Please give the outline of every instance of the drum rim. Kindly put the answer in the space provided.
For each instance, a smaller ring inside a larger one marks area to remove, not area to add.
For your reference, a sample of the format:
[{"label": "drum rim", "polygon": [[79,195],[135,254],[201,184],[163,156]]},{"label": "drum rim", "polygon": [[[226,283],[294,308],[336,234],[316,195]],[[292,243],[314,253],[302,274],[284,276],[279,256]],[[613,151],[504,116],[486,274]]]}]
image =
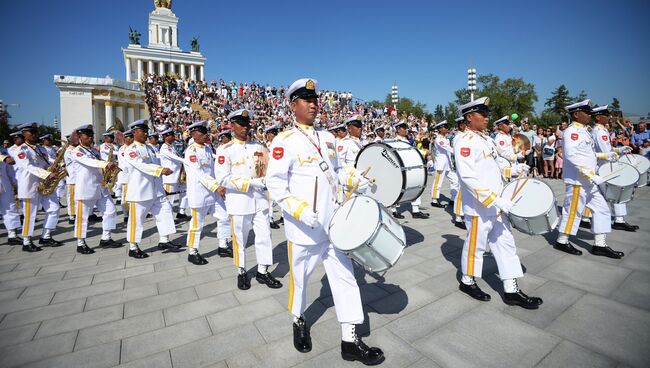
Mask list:
[{"label": "drum rim", "polygon": [[[646,173],[650,172],[650,159],[649,159],[642,155],[630,153],[631,154],[624,155],[619,157],[619,159],[615,162],[619,162],[628,164],[632,166],[638,171],[640,175],[646,174]],[[621,161],[625,156],[632,156],[635,160],[639,161],[639,160],[639,158],[643,160],[640,160],[641,161],[649,162],[648,163],[648,168],[646,171],[642,172],[637,168],[637,166],[630,163]]]},{"label": "drum rim", "polygon": [[365,195],[359,194],[349,199],[354,200],[359,197],[364,197],[370,199],[374,204],[378,206],[378,220],[370,236],[364,241],[353,248],[345,250],[338,248],[332,240],[331,235],[331,231],[332,221],[339,210],[343,209],[343,205],[339,206],[334,212],[327,227],[327,233],[329,242],[334,246],[334,248],[342,252],[350,252],[363,246],[367,244],[369,239],[373,239],[377,234],[382,222],[380,221],[382,217],[382,204],[373,198]]},{"label": "drum rim", "polygon": [[[536,218],[543,215],[546,215],[547,213],[555,208],[557,211],[557,198],[550,185],[543,181],[535,178],[530,178],[529,180],[531,179],[539,182],[546,186],[550,191],[553,196],[554,201],[553,202],[551,206],[543,213],[533,217],[524,217],[519,215],[513,214],[509,212],[508,214],[509,216],[513,216],[524,219],[525,218]],[[512,184],[512,183],[516,183],[516,181],[511,181],[511,182],[505,185],[501,192],[501,195],[503,195],[505,188]]]},{"label": "drum rim", "polygon": [[[401,189],[400,193],[393,203],[388,206],[392,206],[399,203],[405,192],[406,176],[406,172],[401,169],[404,165],[403,161],[399,155],[396,155],[400,165],[400,171],[402,175]],[[354,166],[356,170],[358,161],[363,151],[372,146],[384,146],[391,150],[392,153],[395,149],[383,141],[381,142],[373,142],[367,145],[360,150],[355,159],[355,163]],[[390,141],[399,141],[397,140],[387,140]]]},{"label": "drum rim", "polygon": [[635,166],[628,163],[617,161],[613,161],[615,162],[606,162],[598,166],[597,170],[596,168],[596,172],[599,176],[600,174],[600,169],[604,166],[610,164],[622,164],[631,167],[637,175],[637,179],[634,182],[634,183],[623,186],[621,185],[617,185],[611,182],[607,181],[604,182],[600,185],[606,186],[610,185],[614,187],[620,188],[624,188],[630,186],[635,186],[639,181],[642,174]]}]

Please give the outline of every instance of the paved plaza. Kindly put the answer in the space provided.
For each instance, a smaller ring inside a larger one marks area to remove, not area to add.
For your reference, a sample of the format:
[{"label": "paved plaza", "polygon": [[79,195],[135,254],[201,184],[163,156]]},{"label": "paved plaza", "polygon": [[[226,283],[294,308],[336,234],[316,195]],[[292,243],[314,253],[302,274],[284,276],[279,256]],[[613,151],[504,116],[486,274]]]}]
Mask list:
[{"label": "paved plaza", "polygon": [[[155,248],[158,240],[153,220],[147,221],[142,249],[148,249],[150,258],[139,260],[127,257],[127,249],[96,249],[95,255],[76,254],[72,228],[63,215],[55,237],[67,245],[32,254],[22,252],[19,246],[6,246],[6,230],[0,234],[0,367],[205,367],[359,367],[363,365],[343,361],[340,356],[340,329],[322,265],[311,276],[308,294],[312,303],[305,316],[312,326],[313,350],[305,355],[293,349],[291,317],[286,308],[288,276],[287,251],[283,228],[272,232],[275,262],[273,274],[285,284],[281,289],[270,289],[252,280],[251,290],[238,291],[232,258],[218,258],[214,219],[210,221],[201,249],[210,263],[202,267],[187,263],[186,253],[162,253]],[[555,233],[545,236],[530,236],[514,231],[526,276],[519,284],[527,294],[543,297],[544,303],[536,312],[505,305],[499,298],[502,288],[493,258],[486,258],[481,288],[492,295],[492,301],[482,304],[457,291],[461,253],[465,232],[453,226],[449,210],[423,207],[432,217],[427,220],[412,219],[407,212],[403,221],[409,246],[396,266],[384,275],[356,271],[367,318],[360,330],[367,344],[381,347],[386,356],[384,367],[649,367],[650,359],[650,187],[638,189],[634,201],[628,207],[628,222],[642,226],[635,234],[616,230],[607,238],[610,246],[627,254],[621,261],[591,255],[588,251],[594,237],[581,229],[575,244],[584,251],[583,256],[572,256],[552,249]],[[101,222],[89,229],[89,246],[97,246],[101,232]],[[556,180],[550,182],[561,205],[564,184]],[[125,241],[125,229],[120,212],[116,240]],[[171,238],[184,245],[187,223]],[[254,248],[249,251],[249,273],[255,276]],[[428,203],[431,179],[422,201]],[[40,234],[42,220],[36,223],[36,234]],[[442,194],[450,193],[445,183]]]}]

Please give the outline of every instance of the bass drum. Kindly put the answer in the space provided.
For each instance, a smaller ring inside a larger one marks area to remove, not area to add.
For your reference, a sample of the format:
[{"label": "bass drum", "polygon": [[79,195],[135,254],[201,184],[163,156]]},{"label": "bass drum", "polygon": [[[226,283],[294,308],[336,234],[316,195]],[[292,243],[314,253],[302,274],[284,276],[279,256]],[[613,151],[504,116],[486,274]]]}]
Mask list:
[{"label": "bass drum", "polygon": [[618,161],[632,165],[639,173],[639,179],[636,185],[638,187],[642,187],[647,185],[649,180],[650,172],[650,161],[645,157],[641,155],[635,154],[627,154],[620,157]]},{"label": "bass drum", "polygon": [[388,207],[405,202],[411,202],[420,197],[425,188],[427,181],[426,164],[423,157],[419,151],[408,143],[400,140],[393,139],[369,144],[362,149],[357,156],[355,164],[356,169],[360,171],[368,170],[366,176],[372,182],[369,188],[364,194],[376,200],[384,206]]}]

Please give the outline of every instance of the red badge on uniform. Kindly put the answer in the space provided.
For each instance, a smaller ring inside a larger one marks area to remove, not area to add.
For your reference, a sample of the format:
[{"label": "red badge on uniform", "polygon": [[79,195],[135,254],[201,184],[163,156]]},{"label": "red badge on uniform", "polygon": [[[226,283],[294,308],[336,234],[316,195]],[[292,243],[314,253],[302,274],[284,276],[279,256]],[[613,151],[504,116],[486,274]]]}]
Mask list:
[{"label": "red badge on uniform", "polygon": [[444,145],[444,143],[445,142],[441,141],[440,140],[439,145]]},{"label": "red badge on uniform", "polygon": [[343,149],[343,146],[338,146],[337,149],[340,153]]},{"label": "red badge on uniform", "polygon": [[135,151],[131,151],[129,154],[129,155],[131,158],[135,158],[137,157],[137,153]]},{"label": "red badge on uniform", "polygon": [[196,155],[191,155],[189,158],[190,161],[195,163],[196,161],[197,163],[197,159]]},{"label": "red badge on uniform", "polygon": [[26,156],[27,155],[23,152],[22,152],[18,154],[18,158],[20,159],[24,159]]},{"label": "red badge on uniform", "polygon": [[606,135],[604,135],[601,137],[603,141],[607,141],[608,140],[608,136]]},{"label": "red badge on uniform", "polygon": [[462,147],[460,151],[461,156],[466,157],[468,157],[469,156],[471,151],[470,148],[466,147]]},{"label": "red badge on uniform", "polygon": [[79,152],[77,152],[76,155],[78,157],[82,157],[83,155],[83,153]]},{"label": "red badge on uniform", "polygon": [[275,147],[272,154],[274,159],[278,160],[282,158],[284,153],[284,149],[281,147]]},{"label": "red badge on uniform", "polygon": [[219,156],[218,159],[218,163],[220,164],[224,164],[225,160],[225,157],[223,156]]},{"label": "red badge on uniform", "polygon": [[502,147],[505,143],[504,141],[499,141],[499,143]]},{"label": "red badge on uniform", "polygon": [[571,135],[571,139],[575,141],[577,141],[579,137],[580,136],[576,133],[572,133]]}]

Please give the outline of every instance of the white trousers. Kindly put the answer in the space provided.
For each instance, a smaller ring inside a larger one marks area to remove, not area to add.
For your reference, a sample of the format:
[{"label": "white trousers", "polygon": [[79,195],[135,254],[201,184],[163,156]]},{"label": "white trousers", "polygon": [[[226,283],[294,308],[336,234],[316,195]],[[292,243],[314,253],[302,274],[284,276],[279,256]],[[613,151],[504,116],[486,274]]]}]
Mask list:
[{"label": "white trousers", "polygon": [[2,216],[4,224],[7,230],[14,230],[20,228],[20,216],[17,208],[13,193],[10,189],[9,191],[1,192],[0,195],[0,213]]},{"label": "white trousers", "polygon": [[218,199],[214,206],[213,215],[217,220],[217,235],[218,239],[223,239],[230,240],[232,233],[231,226],[230,217],[227,212],[226,208],[225,203],[222,199],[220,200]]},{"label": "white trousers", "polygon": [[188,229],[186,245],[189,251],[192,247],[198,251],[201,237],[202,230],[204,226],[206,216],[210,211],[212,206],[205,206],[197,208],[191,208],[191,219],[190,224]]},{"label": "white trousers", "polygon": [[123,184],[116,183],[113,188],[112,191],[116,198],[121,198],[122,196],[123,188]]},{"label": "white trousers", "polygon": [[468,236],[464,244],[462,252],[461,261],[462,271],[464,275],[482,277],[483,255],[488,247],[493,254],[497,264],[499,276],[502,280],[523,277],[523,272],[519,258],[516,252],[516,247],[510,224],[508,219],[505,215],[496,216],[483,218],[479,216],[469,216],[465,217],[465,223],[468,230]]},{"label": "white trousers", "polygon": [[87,234],[88,220],[88,216],[93,213],[93,208],[96,206],[98,210],[103,213],[102,222],[103,231],[110,231],[116,229],[116,211],[115,206],[110,196],[103,196],[97,199],[79,200],[76,201],[76,209],[77,211],[75,221],[75,237],[78,239],[85,239]]},{"label": "white trousers", "polygon": [[231,226],[233,245],[233,251],[234,263],[236,267],[246,268],[246,254],[245,252],[249,233],[252,227],[255,234],[255,248],[257,263],[261,265],[273,265],[271,234],[268,211],[264,210],[253,214],[241,215],[231,215]]},{"label": "white trousers", "polygon": [[128,243],[140,243],[142,238],[143,226],[147,213],[151,213],[155,220],[159,236],[167,236],[176,232],[171,207],[165,196],[160,198],[138,202],[129,202],[129,214],[127,234]]},{"label": "white trousers", "polygon": [[591,229],[594,234],[601,234],[611,232],[611,213],[608,204],[600,192],[597,186],[593,185],[586,187],[579,185],[567,184],[561,219],[559,227],[559,232],[569,235],[574,235],[577,233],[581,217],[586,206],[592,215],[591,225]]},{"label": "white trousers", "polygon": [[43,196],[37,193],[36,197],[30,199],[28,198],[22,200],[23,204],[24,220],[23,225],[23,237],[32,236],[33,234],[36,216],[38,210],[41,206],[45,212],[45,216],[43,228],[52,230],[55,229],[58,222],[60,206],[55,192],[54,192],[48,196]]},{"label": "white trousers", "polygon": [[130,207],[126,200],[127,192],[128,188],[128,184],[122,184],[120,185],[122,188],[120,192],[121,192],[121,203],[123,210],[123,215],[127,217],[128,217],[129,211],[129,207]]},{"label": "white trousers", "polygon": [[74,217],[76,213],[75,204],[75,184],[68,184],[67,187],[67,212],[69,217]]},{"label": "white trousers", "polygon": [[177,198],[179,198],[179,208],[184,209],[188,208],[188,202],[186,190],[186,185],[180,184],[164,184],[164,188],[167,193],[181,192],[174,194],[166,196],[169,200],[171,206],[174,207]]},{"label": "white trousers", "polygon": [[61,197],[65,196],[66,189],[66,185],[64,180],[61,180],[58,184],[55,191],[56,193],[57,198],[61,198]]},{"label": "white trousers", "polygon": [[462,203],[462,191],[457,189],[454,201],[454,207],[453,211],[456,216],[460,217],[464,216],[463,208]]},{"label": "white trousers", "polygon": [[453,171],[448,170],[444,171],[440,170],[441,171],[435,171],[434,177],[434,181],[432,187],[432,199],[436,200],[439,198],[441,189],[444,181],[444,177],[447,177],[450,183],[450,194],[451,198],[455,198],[457,195],[459,187],[457,174]]},{"label": "white trousers", "polygon": [[355,279],[351,260],[341,252],[337,250],[328,241],[313,245],[300,245],[287,241],[289,264],[290,262],[288,308],[294,316],[299,317],[303,314],[307,307],[307,287],[310,276],[318,264],[322,261],[333,298],[338,321],[342,323],[361,324],[364,320],[359,288]]}]

